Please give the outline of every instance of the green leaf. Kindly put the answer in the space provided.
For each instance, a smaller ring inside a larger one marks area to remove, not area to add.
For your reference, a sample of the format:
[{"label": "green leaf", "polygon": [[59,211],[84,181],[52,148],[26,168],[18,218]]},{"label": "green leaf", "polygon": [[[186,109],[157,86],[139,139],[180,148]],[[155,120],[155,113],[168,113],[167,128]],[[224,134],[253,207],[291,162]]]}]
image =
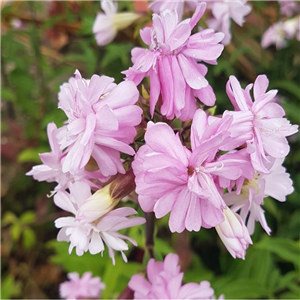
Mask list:
[{"label": "green leaf", "polygon": [[34,232],[31,228],[25,228],[23,232],[23,244],[26,249],[29,249],[33,247],[36,242],[36,236]]},{"label": "green leaf", "polygon": [[18,241],[20,237],[22,230],[21,225],[18,223],[14,223],[11,227],[11,232],[12,238],[14,241]]},{"label": "green leaf", "polygon": [[[78,33],[81,34],[87,34],[94,35],[92,30],[94,22],[95,22],[95,16],[85,16],[82,21],[82,26]],[[96,41],[95,42],[96,44]]]},{"label": "green leaf", "polygon": [[270,252],[275,254],[284,260],[292,263],[299,267],[300,265],[299,254],[300,248],[298,243],[288,239],[282,238],[276,238],[264,237],[262,240],[254,245],[255,248],[260,249],[266,250]]},{"label": "green leaf", "polygon": [[220,279],[216,279],[212,285],[215,289],[218,294],[224,294],[226,299],[233,299],[262,298],[268,295],[268,291],[264,285],[258,280],[253,278],[240,278],[233,280],[229,280],[222,278]]},{"label": "green leaf", "polygon": [[294,95],[297,99],[300,99],[300,90],[299,85],[298,85],[292,81],[282,80],[278,81],[271,81],[270,84],[270,89],[275,89],[273,88],[279,89],[283,89],[289,92]]},{"label": "green leaf", "polygon": [[28,162],[41,163],[41,161],[38,154],[41,153],[48,151],[46,148],[30,148],[23,150],[18,156],[18,162],[25,163],[23,162]]},{"label": "green leaf", "polygon": [[[95,275],[101,276],[103,272],[103,269],[108,259],[108,255],[105,255],[105,257],[101,257],[101,254],[96,255],[92,255],[89,253],[85,253],[82,257],[77,256],[74,250],[70,255],[68,251],[69,247],[69,243],[63,242],[57,242],[55,239],[47,243],[47,247],[54,250],[54,254],[50,257],[50,261],[57,264],[61,265],[68,272],[77,272],[82,275],[85,271],[91,271]],[[104,251],[107,252],[107,249]]]},{"label": "green leaf", "polygon": [[9,275],[6,277],[5,277],[1,283],[1,299],[10,299],[13,297],[21,296],[21,283],[17,281],[14,280],[13,276]]},{"label": "green leaf", "polygon": [[13,223],[16,222],[17,218],[15,214],[9,211],[10,212],[6,212],[2,219],[2,225],[5,226]]},{"label": "green leaf", "polygon": [[155,240],[154,249],[155,252],[159,252],[164,255],[166,255],[170,253],[174,252],[174,250],[170,245],[170,244],[163,240],[157,237]]},{"label": "green leaf", "polygon": [[28,212],[23,213],[20,218],[21,223],[26,224],[34,223],[36,218],[35,215],[35,213],[31,211],[26,211]]},{"label": "green leaf", "polygon": [[10,102],[14,102],[15,98],[15,96],[12,90],[9,89],[4,87],[1,87],[1,99],[5,101],[5,100]]}]

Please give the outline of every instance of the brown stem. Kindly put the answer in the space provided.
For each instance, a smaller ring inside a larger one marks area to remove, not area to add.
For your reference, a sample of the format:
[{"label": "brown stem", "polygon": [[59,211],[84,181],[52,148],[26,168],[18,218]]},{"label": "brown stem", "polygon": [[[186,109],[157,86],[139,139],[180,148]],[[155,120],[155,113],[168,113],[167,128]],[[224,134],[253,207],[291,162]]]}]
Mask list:
[{"label": "brown stem", "polygon": [[151,213],[145,213],[146,223],[146,248],[151,258],[154,258],[154,233],[155,221],[155,217],[153,212],[149,212]]}]

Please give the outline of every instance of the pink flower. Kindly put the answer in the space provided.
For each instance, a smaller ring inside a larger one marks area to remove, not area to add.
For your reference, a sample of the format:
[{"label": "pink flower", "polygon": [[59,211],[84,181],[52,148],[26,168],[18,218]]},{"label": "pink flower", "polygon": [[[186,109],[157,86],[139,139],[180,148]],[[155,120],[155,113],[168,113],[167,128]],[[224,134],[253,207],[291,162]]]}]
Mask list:
[{"label": "pink flower", "polygon": [[137,245],[135,241],[132,239],[117,232],[122,229],[127,228],[145,223],[145,219],[137,217],[135,218],[128,218],[129,215],[138,214],[134,209],[125,207],[113,210],[107,213],[105,206],[102,214],[98,219],[92,222],[88,222],[89,218],[87,215],[83,219],[79,208],[91,199],[91,194],[89,186],[83,183],[76,182],[70,186],[70,193],[59,191],[54,197],[55,204],[62,209],[72,213],[76,217],[64,217],[60,218],[55,221],[55,226],[61,229],[58,234],[57,241],[63,241],[70,242],[69,253],[71,253],[73,248],[76,247],[76,254],[80,256],[85,252],[89,251],[91,254],[95,254],[105,251],[104,242],[107,246],[109,251],[109,255],[115,265],[114,251],[121,251],[124,261],[128,261],[123,251],[128,250],[128,246],[124,240],[129,240],[132,244]]},{"label": "pink flower", "polygon": [[278,2],[280,6],[280,12],[288,17],[290,17],[294,14],[300,11],[300,6],[298,1],[294,1],[280,0],[282,1],[278,1]]},{"label": "pink flower", "polygon": [[234,212],[240,211],[240,216],[245,223],[247,219],[247,227],[250,234],[253,234],[255,226],[255,221],[258,221],[267,233],[270,234],[271,230],[268,226],[264,215],[264,211],[261,206],[265,197],[269,196],[283,203],[286,199],[286,196],[293,192],[292,180],[284,167],[282,165],[284,158],[280,158],[276,159],[270,159],[273,163],[269,163],[271,166],[268,174],[256,173],[253,179],[249,180],[246,180],[240,191],[222,195],[227,205],[229,205]]},{"label": "pink flower", "polygon": [[85,272],[81,279],[78,273],[74,272],[68,274],[69,281],[61,283],[59,289],[60,297],[64,299],[92,299],[90,298],[98,299],[100,296],[100,291],[105,289],[105,284],[100,281],[102,280],[98,277],[92,277],[92,272]]},{"label": "pink flower", "polygon": [[295,38],[300,41],[300,17],[296,17],[292,19],[289,19],[283,22],[281,20],[269,27],[262,37],[261,45],[263,48],[267,48],[273,44],[276,46],[276,49],[281,49],[286,47],[287,45],[287,41],[290,39]]},{"label": "pink flower", "polygon": [[59,107],[65,112],[68,117],[67,125],[59,129],[58,138],[62,149],[67,148],[67,153],[63,163],[63,172],[68,172],[75,173],[80,169],[84,168],[92,156],[95,159],[103,176],[115,175],[118,172],[125,173],[120,157],[120,151],[133,156],[134,151],[129,145],[134,139],[136,132],[134,127],[140,123],[142,111],[138,106],[134,105],[137,101],[139,96],[139,92],[133,82],[129,81],[123,82],[117,85],[113,83],[114,79],[106,76],[101,76],[93,75],[90,80],[84,80],[78,71],[75,71],[75,78],[71,78],[68,83],[62,84],[59,96]]},{"label": "pink flower", "polygon": [[209,63],[216,63],[216,60],[220,55],[224,47],[219,43],[223,37],[223,33],[215,33],[210,29],[203,30],[191,36],[191,31],[205,12],[206,3],[201,3],[197,8],[192,18],[179,22],[176,11],[165,10],[159,15],[153,13],[153,27],[147,27],[140,31],[141,38],[150,49],[136,48],[132,49],[132,56],[133,66],[128,70],[123,72],[128,80],[132,80],[138,85],[144,77],[150,77],[150,111],[152,116],[160,95],[162,98],[162,104],[160,108],[161,113],[169,119],[173,119],[175,115],[182,120],[187,120],[192,118],[197,108],[195,97],[199,98],[205,105],[213,106],[215,102],[215,95],[205,76],[207,72],[207,68],[202,64],[196,62],[203,61]]},{"label": "pink flower", "polygon": [[182,285],[183,273],[181,273],[178,264],[179,259],[178,255],[172,254],[168,254],[163,262],[157,262],[153,259],[150,259],[147,266],[147,274],[148,280],[140,275],[133,275],[128,285],[134,292],[134,299],[213,299],[214,295],[214,292],[208,281],[203,281],[199,284],[193,283],[189,283]]},{"label": "pink flower", "polygon": [[234,213],[227,207],[224,210],[224,215],[225,219],[224,222],[216,226],[216,230],[225,246],[229,252],[234,258],[239,257],[237,258],[245,259],[246,250],[251,243],[252,245],[252,241],[250,237],[247,229],[244,223],[241,218],[238,214]]},{"label": "pink flower", "polygon": [[283,158],[289,153],[289,146],[285,136],[290,136],[298,131],[298,125],[291,125],[289,121],[283,117],[285,113],[281,106],[274,102],[277,90],[272,90],[266,92],[269,82],[266,75],[259,75],[255,81],[253,87],[254,103],[251,98],[250,91],[253,85],[248,85],[245,90],[242,89],[238,81],[234,76],[230,76],[229,80],[226,87],[227,93],[236,111],[250,111],[253,116],[253,138],[247,141],[247,150],[250,155],[254,169],[260,172],[267,173],[268,171],[265,165],[268,161],[267,156],[268,155],[274,158]]},{"label": "pink flower", "polygon": [[79,169],[73,174],[68,172],[64,173],[62,170],[62,165],[65,158],[65,154],[60,150],[57,138],[56,136],[58,131],[56,125],[53,123],[49,123],[47,127],[47,131],[51,152],[39,154],[41,161],[44,163],[33,167],[31,171],[27,172],[26,175],[33,176],[34,179],[39,181],[56,182],[59,184],[55,187],[54,193],[59,190],[64,190],[68,187],[69,183],[73,183],[76,181],[82,181],[88,183],[91,187],[98,188],[100,187],[90,180],[96,178],[102,182],[106,181],[108,178],[103,176],[97,172],[89,172],[83,169]]},{"label": "pink flower", "polygon": [[121,13],[117,13],[117,3],[114,3],[110,0],[101,0],[101,7],[104,13],[98,13],[95,21],[93,27],[93,32],[95,35],[96,40],[98,45],[103,46],[108,44],[113,41],[117,34],[118,30],[123,29],[127,27],[141,16],[134,13],[129,12]]},{"label": "pink flower", "polygon": [[230,19],[233,19],[239,26],[243,26],[245,16],[249,14],[252,9],[250,5],[248,5],[246,0],[242,0],[228,1],[224,0],[222,1],[207,1],[208,3],[212,2],[211,7],[214,18],[207,21],[209,27],[217,31],[223,32],[226,35],[222,41],[223,45],[228,45],[230,43],[232,36],[230,30]]},{"label": "pink flower", "polygon": [[237,179],[242,176],[253,178],[253,172],[249,161],[235,153],[229,153],[218,158],[217,154],[220,148],[230,137],[229,127],[232,122],[232,117],[228,116],[218,122],[208,125],[207,117],[204,111],[199,109],[194,116],[191,132],[191,151],[183,146],[178,135],[165,123],[155,123],[149,122],[145,136],[146,144],[139,149],[132,166],[136,177],[136,191],[139,196],[138,201],[145,212],[154,211],[158,219],[170,212],[169,227],[172,232],[182,232],[185,228],[190,231],[199,231],[201,227],[210,228],[224,222],[223,210],[226,206],[220,194],[221,190],[215,182],[216,178]]},{"label": "pink flower", "polygon": [[150,3],[149,7],[153,12],[158,14],[164,12],[162,11],[168,10],[173,11],[171,10],[176,10],[179,20],[181,20],[184,12],[184,7],[185,7],[190,10],[194,11],[199,3],[202,1],[198,0],[190,0],[192,1],[186,0],[176,0],[178,1],[170,0],[154,0]]}]

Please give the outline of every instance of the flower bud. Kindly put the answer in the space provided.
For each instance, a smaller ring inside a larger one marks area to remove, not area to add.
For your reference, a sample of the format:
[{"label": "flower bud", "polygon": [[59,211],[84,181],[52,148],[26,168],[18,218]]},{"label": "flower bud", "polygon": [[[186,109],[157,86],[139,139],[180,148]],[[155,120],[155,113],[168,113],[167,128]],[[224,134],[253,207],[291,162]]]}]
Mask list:
[{"label": "flower bud", "polygon": [[110,211],[118,204],[119,200],[115,199],[112,198],[110,194],[110,188],[111,184],[109,184],[104,187],[96,192],[90,197],[79,207],[79,211],[78,218],[87,222],[92,222],[96,220],[104,215]]},{"label": "flower bud", "polygon": [[113,15],[113,24],[116,29],[117,30],[121,30],[126,28],[129,26],[139,18],[142,16],[140,15],[135,13],[129,12],[126,12],[122,13],[117,13]]},{"label": "flower bud", "polygon": [[79,208],[78,219],[87,222],[93,222],[100,218],[106,214],[114,208],[119,202],[123,198],[129,194],[133,191],[135,187],[134,180],[134,175],[132,170],[130,170],[124,175],[118,175],[115,180],[96,192],[83,203]]},{"label": "flower bud", "polygon": [[251,243],[252,245],[252,241],[249,234],[247,229],[240,216],[232,211],[227,207],[223,211],[223,212],[225,218],[224,222],[216,226],[216,230],[225,246],[229,252],[234,258],[238,257],[239,258],[245,259],[246,250]]}]

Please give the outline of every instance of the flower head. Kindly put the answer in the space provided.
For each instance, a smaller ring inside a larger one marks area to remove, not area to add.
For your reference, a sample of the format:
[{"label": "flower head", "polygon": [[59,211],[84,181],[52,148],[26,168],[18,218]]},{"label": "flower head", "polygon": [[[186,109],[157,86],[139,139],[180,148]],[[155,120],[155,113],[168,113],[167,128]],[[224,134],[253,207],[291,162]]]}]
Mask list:
[{"label": "flower head", "polygon": [[288,17],[290,17],[294,14],[300,11],[300,5],[298,1],[291,1],[283,0],[279,0],[278,2],[280,6],[280,12]]},{"label": "flower head", "polygon": [[134,13],[129,12],[121,13],[117,13],[117,4],[109,0],[101,0],[101,7],[104,13],[98,13],[95,21],[93,27],[93,32],[95,35],[96,40],[98,45],[103,46],[108,44],[114,39],[117,34],[117,31],[123,29],[127,27],[141,16]]},{"label": "flower head", "polygon": [[99,188],[99,184],[95,184],[91,179],[96,179],[102,182],[106,181],[108,178],[103,176],[100,172],[89,172],[84,169],[79,169],[72,174],[69,172],[63,172],[62,167],[66,154],[61,150],[57,138],[58,129],[54,123],[49,123],[47,127],[47,133],[50,146],[52,152],[43,153],[39,154],[41,161],[44,163],[33,167],[31,171],[27,172],[26,175],[33,176],[33,178],[39,181],[56,182],[59,184],[54,188],[54,192],[68,188],[69,183],[73,183],[76,181],[80,181],[84,182],[88,184],[94,188]]},{"label": "flower head", "polygon": [[169,11],[175,10],[177,13],[179,20],[181,20],[184,12],[185,7],[190,10],[194,11],[199,3],[203,1],[199,0],[179,0],[175,1],[171,0],[154,0],[150,3],[149,7],[153,12],[158,14],[161,13],[166,10],[171,10]]},{"label": "flower head", "polygon": [[296,39],[300,41],[300,16],[284,21],[281,21],[281,20],[269,27],[262,37],[261,45],[263,48],[267,48],[273,44],[275,45],[277,49],[285,48],[287,45],[287,41],[295,37]]},{"label": "flower head", "polygon": [[245,181],[240,190],[223,195],[226,204],[230,206],[232,211],[239,212],[242,219],[247,225],[248,230],[250,234],[254,234],[255,221],[258,221],[266,232],[270,235],[271,230],[268,226],[265,218],[264,211],[261,207],[265,197],[269,196],[281,202],[286,201],[286,196],[292,193],[293,191],[292,181],[288,173],[286,173],[286,169],[282,166],[283,158],[271,159],[269,173],[265,174],[257,172],[253,178],[253,179]]},{"label": "flower head", "polygon": [[66,148],[66,156],[63,162],[63,172],[67,172],[74,173],[85,167],[92,156],[95,159],[103,176],[115,175],[118,172],[125,173],[120,157],[120,152],[133,155],[134,151],[128,144],[132,142],[136,133],[134,126],[140,124],[142,111],[138,106],[134,105],[138,101],[139,93],[134,83],[129,81],[123,82],[117,85],[113,83],[114,79],[106,76],[101,76],[93,75],[90,80],[84,80],[78,71],[75,71],[75,78],[71,78],[69,82],[62,85],[59,95],[59,107],[65,112],[68,117],[67,125],[59,129],[57,136],[62,150]]},{"label": "flower head", "polygon": [[224,32],[225,36],[222,42],[224,45],[228,45],[230,43],[232,36],[230,30],[230,19],[233,19],[235,23],[239,25],[239,26],[243,26],[245,16],[249,14],[253,8],[248,4],[246,0],[242,0],[228,1],[224,0],[222,1],[207,1],[210,6],[212,10],[212,14],[214,18],[208,20],[208,26],[216,31]]},{"label": "flower head", "polygon": [[[275,158],[283,158],[289,153],[289,146],[286,137],[298,132],[298,125],[291,125],[289,121],[283,117],[285,113],[281,106],[275,102],[275,97],[277,93],[277,90],[272,90],[266,92],[269,83],[266,75],[259,75],[255,81],[254,85],[248,85],[245,90],[242,89],[238,81],[234,76],[230,76],[226,89],[229,97],[236,111],[250,111],[253,116],[253,138],[247,141],[247,150],[251,157],[252,164],[255,170],[260,172],[267,173],[266,163],[268,162],[267,156]],[[253,86],[254,103],[251,98],[250,91]]]},{"label": "flower head", "polygon": [[101,290],[105,289],[105,285],[99,277],[92,277],[91,272],[85,272],[80,279],[78,272],[68,274],[69,281],[61,283],[59,289],[60,297],[64,299],[90,299],[92,298],[99,299]]},{"label": "flower head", "polygon": [[69,253],[71,253],[73,248],[76,248],[76,254],[80,256],[85,252],[89,251],[92,255],[105,251],[104,242],[107,246],[109,251],[109,255],[115,265],[114,251],[121,251],[123,259],[127,261],[124,251],[128,250],[128,246],[124,240],[127,240],[136,246],[136,242],[132,239],[117,232],[122,229],[138,225],[145,223],[145,219],[137,217],[135,218],[128,218],[128,216],[138,213],[133,209],[124,207],[107,212],[112,206],[106,207],[98,213],[98,219],[94,220],[96,215],[92,212],[90,217],[86,211],[83,219],[80,209],[91,197],[89,186],[79,182],[75,182],[70,188],[70,193],[59,191],[54,197],[54,201],[57,206],[71,213],[76,217],[64,217],[60,218],[55,221],[55,226],[61,229],[58,234],[57,241],[63,241],[70,242]]},{"label": "flower head", "polygon": [[220,148],[230,137],[229,129],[232,122],[232,117],[228,116],[220,121],[208,124],[206,113],[199,109],[194,116],[191,132],[191,151],[183,146],[178,135],[165,123],[155,123],[149,122],[145,136],[146,144],[140,148],[135,157],[133,167],[136,177],[136,191],[139,196],[139,202],[143,210],[147,212],[154,211],[158,219],[170,212],[169,227],[172,232],[182,232],[185,228],[190,231],[199,231],[201,227],[210,228],[224,222],[223,210],[226,206],[221,195],[221,190],[216,182],[216,178],[238,179],[242,175],[252,179],[253,173],[249,160],[235,153],[231,153],[218,157],[217,154]]},{"label": "flower head", "polygon": [[213,289],[211,287],[209,282],[205,281],[200,282],[200,284],[193,283],[189,283],[182,285],[183,273],[180,272],[180,268],[178,265],[179,259],[178,255],[172,254],[168,254],[163,262],[157,262],[153,259],[150,259],[147,266],[147,274],[148,280],[140,275],[133,275],[128,285],[134,292],[134,299],[213,299],[214,293]]},{"label": "flower head", "polygon": [[128,80],[132,80],[138,85],[144,77],[150,76],[150,111],[152,116],[160,95],[162,98],[162,104],[160,108],[161,113],[169,119],[173,119],[175,116],[183,120],[191,119],[197,108],[195,96],[205,104],[210,106],[215,104],[215,96],[211,87],[205,77],[207,70],[205,66],[196,62],[202,61],[210,63],[215,63],[217,58],[219,57],[224,47],[219,43],[223,37],[223,33],[214,33],[212,29],[207,29],[193,35],[190,33],[204,13],[206,7],[205,3],[201,3],[197,7],[195,12],[191,19],[184,20],[180,24],[176,11],[165,10],[159,15],[153,13],[153,25],[151,28],[147,27],[140,31],[141,38],[150,49],[136,48],[132,49],[132,60],[134,64],[129,70],[123,72]]}]

